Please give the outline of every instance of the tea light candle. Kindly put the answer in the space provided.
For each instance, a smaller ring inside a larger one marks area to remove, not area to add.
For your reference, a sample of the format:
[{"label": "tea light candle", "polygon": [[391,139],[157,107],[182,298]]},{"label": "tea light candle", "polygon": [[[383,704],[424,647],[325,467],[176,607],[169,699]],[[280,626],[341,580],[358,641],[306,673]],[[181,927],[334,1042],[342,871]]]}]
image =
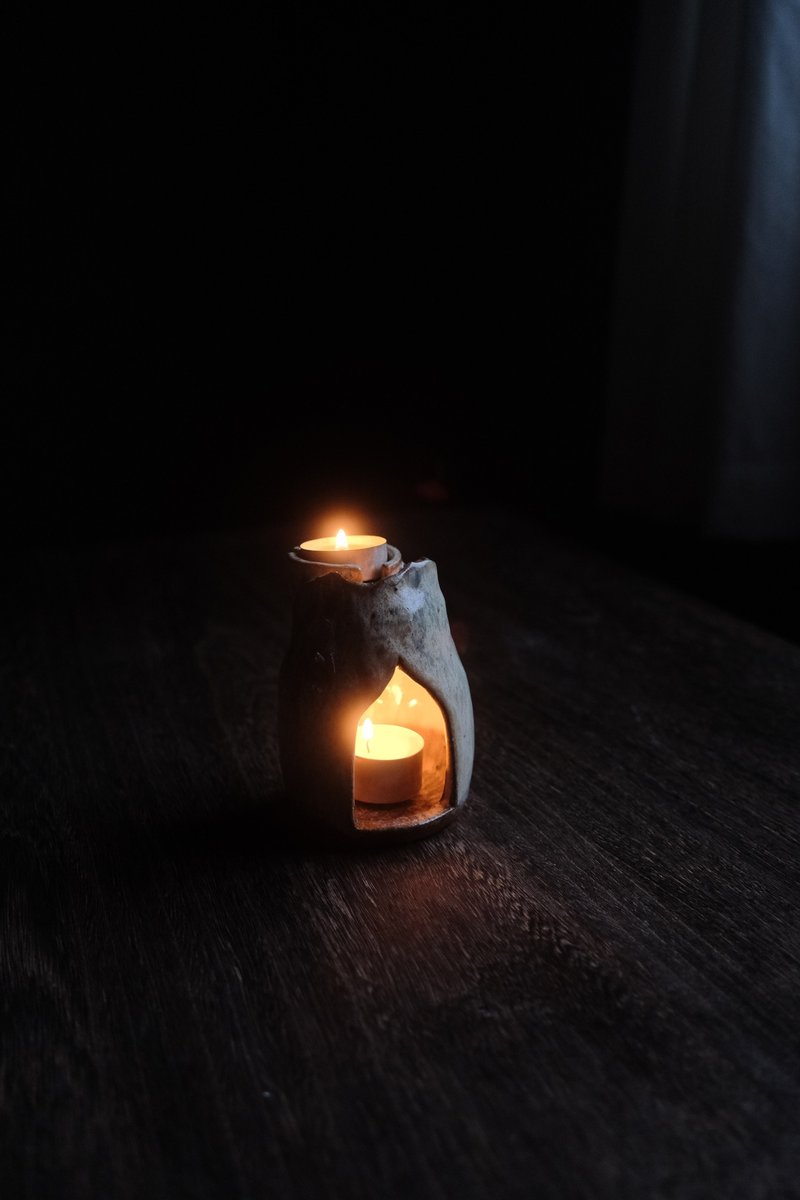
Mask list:
[{"label": "tea light candle", "polygon": [[388,805],[410,800],[421,790],[424,740],[420,734],[406,727],[390,724],[374,724],[367,717],[357,730],[354,759],[354,796],[357,801],[373,805]]},{"label": "tea light candle", "polygon": [[360,568],[363,580],[372,580],[380,577],[382,568],[387,559],[387,543],[385,538],[373,535],[348,535],[341,528],[335,537],[324,537],[308,540],[301,543],[299,549],[304,559],[335,565],[354,565]]}]

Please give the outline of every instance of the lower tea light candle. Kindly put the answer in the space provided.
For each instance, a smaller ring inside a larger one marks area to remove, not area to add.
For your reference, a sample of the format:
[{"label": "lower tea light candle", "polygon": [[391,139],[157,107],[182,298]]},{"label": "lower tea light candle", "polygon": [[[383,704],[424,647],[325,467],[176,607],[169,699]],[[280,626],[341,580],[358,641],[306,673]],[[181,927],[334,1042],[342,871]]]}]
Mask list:
[{"label": "lower tea light candle", "polygon": [[295,581],[290,642],[279,673],[279,740],[287,819],[299,832],[364,844],[402,841],[427,835],[447,825],[464,806],[470,786],[474,752],[473,710],[467,677],[453,641],[435,563],[426,558],[407,563],[383,537],[358,535],[342,546],[343,530],[340,536],[300,543],[290,554]]},{"label": "lower tea light candle", "polygon": [[412,800],[422,788],[424,740],[420,734],[406,727],[389,724],[374,725],[369,717],[358,728],[355,745],[354,768],[354,796],[357,801],[374,805],[394,804]]}]

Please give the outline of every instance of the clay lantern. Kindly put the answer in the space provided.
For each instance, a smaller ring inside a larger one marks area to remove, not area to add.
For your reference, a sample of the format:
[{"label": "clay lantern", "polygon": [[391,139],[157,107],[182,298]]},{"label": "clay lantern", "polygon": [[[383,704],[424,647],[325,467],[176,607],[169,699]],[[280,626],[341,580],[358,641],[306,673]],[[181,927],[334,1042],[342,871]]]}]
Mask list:
[{"label": "clay lantern", "polygon": [[426,558],[404,564],[399,551],[383,539],[366,535],[348,538],[340,531],[338,543],[332,537],[303,543],[290,552],[294,582],[291,637],[279,674],[278,724],[281,765],[291,825],[311,835],[365,845],[403,841],[428,835],[450,823],[468,799],[474,756],[473,708],[466,674],[454,642],[435,562]]}]

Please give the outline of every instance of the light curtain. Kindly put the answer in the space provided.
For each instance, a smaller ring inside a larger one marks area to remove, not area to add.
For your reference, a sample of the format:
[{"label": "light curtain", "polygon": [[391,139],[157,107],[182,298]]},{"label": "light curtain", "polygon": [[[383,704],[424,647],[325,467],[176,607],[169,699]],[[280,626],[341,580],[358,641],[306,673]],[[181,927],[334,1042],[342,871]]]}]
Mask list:
[{"label": "light curtain", "polygon": [[716,537],[742,539],[782,539],[800,536],[800,3],[795,0],[643,0],[640,15],[609,359],[607,412],[599,465],[600,501],[604,507]]}]

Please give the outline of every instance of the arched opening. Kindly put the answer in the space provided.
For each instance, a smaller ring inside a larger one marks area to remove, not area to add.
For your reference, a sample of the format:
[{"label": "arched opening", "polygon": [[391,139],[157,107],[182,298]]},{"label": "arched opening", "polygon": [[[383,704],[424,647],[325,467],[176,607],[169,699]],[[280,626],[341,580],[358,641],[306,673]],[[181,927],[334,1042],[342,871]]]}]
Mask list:
[{"label": "arched opening", "polygon": [[439,815],[449,807],[451,802],[450,747],[444,711],[430,692],[398,665],[385,689],[360,715],[354,735],[353,784],[354,822],[357,828],[369,829],[420,824]]}]

